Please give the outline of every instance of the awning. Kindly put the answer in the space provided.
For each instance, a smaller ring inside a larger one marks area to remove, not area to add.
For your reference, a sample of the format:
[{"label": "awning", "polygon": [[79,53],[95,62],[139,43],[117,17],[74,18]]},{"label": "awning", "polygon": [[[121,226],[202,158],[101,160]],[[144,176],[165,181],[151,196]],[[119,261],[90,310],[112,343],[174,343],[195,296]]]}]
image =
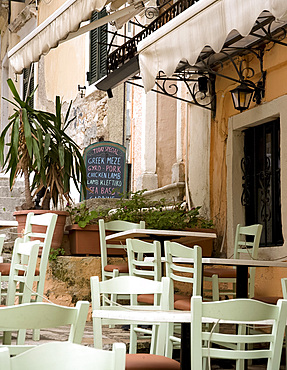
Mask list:
[{"label": "awning", "polygon": [[167,76],[171,76],[176,69],[180,61],[187,61],[190,66],[195,65],[199,56],[203,49],[207,46],[211,47],[214,52],[220,52],[225,42],[234,30],[242,36],[248,36],[255,22],[264,11],[268,11],[275,17],[278,22],[283,21],[287,22],[287,0],[281,0],[200,0],[175,18],[149,36],[138,44],[139,59],[140,71],[146,91],[151,90],[155,83],[156,77],[159,71],[164,71]]},{"label": "awning", "polygon": [[69,40],[109,22],[119,19],[129,14],[131,17],[143,8],[143,1],[135,2],[133,4],[80,28],[81,22],[90,20],[93,11],[100,11],[108,1],[106,0],[67,0],[63,5],[36,28],[20,42],[8,52],[8,57],[15,73],[21,73],[23,69],[29,67],[30,63],[39,61],[41,55],[45,55],[53,48],[57,47],[61,42]]}]

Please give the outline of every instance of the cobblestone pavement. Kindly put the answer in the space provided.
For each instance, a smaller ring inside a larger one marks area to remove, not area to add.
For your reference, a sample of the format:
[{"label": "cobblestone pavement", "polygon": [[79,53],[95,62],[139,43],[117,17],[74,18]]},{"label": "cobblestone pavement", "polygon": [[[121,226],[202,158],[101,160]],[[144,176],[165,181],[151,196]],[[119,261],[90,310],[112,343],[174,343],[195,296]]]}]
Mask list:
[{"label": "cobblestone pavement", "polygon": [[[111,349],[112,344],[116,342],[122,342],[128,345],[129,341],[129,331],[117,326],[113,328],[108,327],[104,327],[103,332],[103,349]],[[52,340],[60,341],[64,341],[68,339],[69,331],[69,327],[62,327],[57,329],[41,330],[40,342],[35,342],[38,344],[46,343]],[[92,323],[87,321],[83,338],[82,344],[90,346],[93,346],[93,336]],[[227,363],[222,363],[219,365],[213,365],[211,370],[226,369],[236,369]],[[139,350],[144,352],[149,350],[148,349],[149,344],[147,340],[141,340],[139,344]],[[256,365],[248,366],[248,370],[260,370],[266,369],[266,365],[262,364],[258,364]],[[32,332],[27,330],[27,337],[26,344],[34,344],[36,343],[32,340]],[[286,369],[286,367],[282,365],[280,368],[280,370]]]}]

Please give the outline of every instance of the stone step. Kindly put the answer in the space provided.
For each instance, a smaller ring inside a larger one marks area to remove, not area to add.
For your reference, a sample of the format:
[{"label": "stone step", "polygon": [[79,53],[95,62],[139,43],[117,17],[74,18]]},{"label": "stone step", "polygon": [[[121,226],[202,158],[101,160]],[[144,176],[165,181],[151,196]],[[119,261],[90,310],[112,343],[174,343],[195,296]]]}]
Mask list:
[{"label": "stone step", "polygon": [[[24,198],[21,197],[17,198],[8,198],[0,197],[0,214],[2,217],[2,213],[4,217],[6,213],[10,213],[11,217],[13,213],[14,212],[15,212],[17,206],[22,206],[20,205],[24,203]],[[9,218],[12,219],[14,218]]]},{"label": "stone step", "polygon": [[[0,219],[6,221],[15,220],[15,218],[13,217],[12,210],[11,212],[6,210],[7,209],[3,210],[0,209]],[[0,203],[2,207],[2,205],[1,200],[0,198]]]},{"label": "stone step", "polygon": [[[0,186],[4,186],[8,188],[9,190],[10,186],[10,181],[8,177],[1,177],[0,175]],[[24,190],[24,181],[22,180],[16,180],[14,186],[16,188],[23,188]]]},{"label": "stone step", "polygon": [[14,187],[12,191],[10,191],[9,187],[5,186],[0,186],[0,198],[16,198],[20,196],[20,197],[24,197],[24,188],[20,187]]}]

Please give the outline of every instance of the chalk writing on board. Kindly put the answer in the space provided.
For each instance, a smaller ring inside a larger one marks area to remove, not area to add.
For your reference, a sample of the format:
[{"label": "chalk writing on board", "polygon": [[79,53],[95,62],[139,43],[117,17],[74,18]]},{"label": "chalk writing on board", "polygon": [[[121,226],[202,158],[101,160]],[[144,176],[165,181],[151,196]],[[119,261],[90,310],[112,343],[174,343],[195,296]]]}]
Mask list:
[{"label": "chalk writing on board", "polygon": [[96,198],[120,198],[122,194],[126,192],[127,183],[126,164],[126,149],[121,144],[110,142],[100,142],[98,143],[92,144],[85,149],[84,154],[84,159],[86,167],[87,179],[87,199]]}]

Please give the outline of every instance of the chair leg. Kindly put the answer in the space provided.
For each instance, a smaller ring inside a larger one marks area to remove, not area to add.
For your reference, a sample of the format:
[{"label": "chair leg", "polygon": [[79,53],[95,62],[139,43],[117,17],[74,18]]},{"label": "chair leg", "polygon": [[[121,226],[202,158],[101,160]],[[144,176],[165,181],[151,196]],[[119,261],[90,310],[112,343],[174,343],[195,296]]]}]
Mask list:
[{"label": "chair leg", "polygon": [[[236,361],[236,370],[244,370],[245,366],[245,360],[244,360],[241,359]],[[239,325],[237,330],[239,335],[245,335],[247,330],[246,325]],[[238,345],[238,350],[244,350],[245,348],[245,344],[241,344],[243,343],[239,344]]]},{"label": "chair leg", "polygon": [[24,329],[22,329],[18,331],[17,340],[17,345],[24,345],[26,337],[26,330]]},{"label": "chair leg", "polygon": [[212,293],[213,301],[219,301],[219,282],[218,275],[212,275]]},{"label": "chair leg", "polygon": [[137,325],[131,324],[130,327],[130,337],[129,352],[130,354],[134,354],[137,353],[137,334],[135,330],[136,326]]},{"label": "chair leg", "polygon": [[[117,277],[119,276],[119,272],[118,269],[114,269],[113,272],[113,278]],[[117,296],[116,294],[112,294],[111,297],[111,301],[113,302],[117,302]],[[113,303],[110,304],[113,305]]]},{"label": "chair leg", "polygon": [[156,351],[157,351],[157,347],[156,347],[158,339],[158,333],[159,329],[158,325],[153,325],[152,328],[152,335],[150,347],[150,353],[153,354],[157,354]]},{"label": "chair leg", "polygon": [[102,326],[100,320],[101,319],[97,319],[93,318],[93,328],[94,346],[95,348],[102,349]]},{"label": "chair leg", "polygon": [[9,345],[11,344],[11,340],[12,334],[10,331],[7,331],[3,332],[3,345]]},{"label": "chair leg", "polygon": [[165,356],[171,358],[172,358],[173,352],[173,343],[171,339],[172,335],[173,337],[174,329],[174,323],[169,323],[167,329],[167,337],[166,341]]}]

